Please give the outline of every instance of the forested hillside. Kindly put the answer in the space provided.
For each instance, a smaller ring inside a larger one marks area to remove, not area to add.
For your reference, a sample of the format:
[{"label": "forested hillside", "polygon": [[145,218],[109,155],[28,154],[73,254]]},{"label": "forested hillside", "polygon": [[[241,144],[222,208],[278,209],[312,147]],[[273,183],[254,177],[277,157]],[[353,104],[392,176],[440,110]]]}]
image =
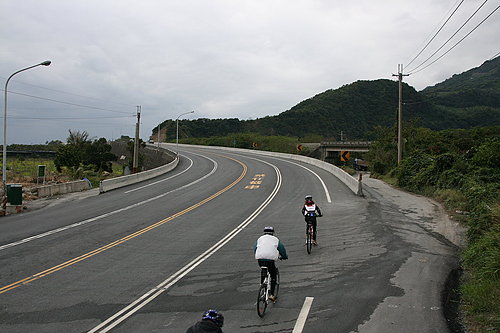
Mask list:
[{"label": "forested hillside", "polygon": [[[373,81],[358,81],[334,90],[328,90],[301,102],[292,108],[277,115],[252,120],[224,119],[179,120],[179,138],[205,138],[215,136],[225,136],[235,133],[257,133],[261,135],[286,136],[301,138],[312,134],[319,135],[330,140],[340,138],[341,130],[346,140],[371,139],[370,134],[375,126],[393,126],[397,120],[398,98],[398,81],[382,79]],[[412,87],[403,83],[404,121],[412,121],[418,126],[437,130],[496,125],[500,125],[500,56],[478,67],[457,75],[441,83],[418,92]],[[166,141],[174,140],[176,135],[175,120],[167,120],[159,125],[166,133]],[[152,131],[152,140],[157,138],[157,125]]]}]

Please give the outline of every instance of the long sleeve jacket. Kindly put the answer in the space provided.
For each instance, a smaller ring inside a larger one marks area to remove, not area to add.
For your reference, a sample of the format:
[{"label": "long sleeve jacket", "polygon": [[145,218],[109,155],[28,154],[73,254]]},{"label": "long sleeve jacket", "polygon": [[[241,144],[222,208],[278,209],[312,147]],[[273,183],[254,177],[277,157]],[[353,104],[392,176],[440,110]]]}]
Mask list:
[{"label": "long sleeve jacket", "polygon": [[256,260],[278,260],[279,256],[283,259],[288,259],[287,253],[284,244],[276,237],[272,235],[266,234],[258,238],[253,247]]}]

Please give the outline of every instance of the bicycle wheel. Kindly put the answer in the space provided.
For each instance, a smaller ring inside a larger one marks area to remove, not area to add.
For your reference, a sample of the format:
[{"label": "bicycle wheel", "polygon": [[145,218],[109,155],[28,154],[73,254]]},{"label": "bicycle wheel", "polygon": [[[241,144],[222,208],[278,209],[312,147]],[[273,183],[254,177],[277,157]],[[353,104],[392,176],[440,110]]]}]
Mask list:
[{"label": "bicycle wheel", "polygon": [[280,282],[280,277],[278,268],[276,266],[276,282],[274,296],[278,297]]},{"label": "bicycle wheel", "polygon": [[307,253],[310,254],[312,249],[312,225],[309,225],[307,235],[307,241],[306,243]]},{"label": "bicycle wheel", "polygon": [[257,311],[258,315],[262,318],[264,316],[267,306],[266,293],[267,289],[267,285],[262,283],[259,289],[257,303]]}]

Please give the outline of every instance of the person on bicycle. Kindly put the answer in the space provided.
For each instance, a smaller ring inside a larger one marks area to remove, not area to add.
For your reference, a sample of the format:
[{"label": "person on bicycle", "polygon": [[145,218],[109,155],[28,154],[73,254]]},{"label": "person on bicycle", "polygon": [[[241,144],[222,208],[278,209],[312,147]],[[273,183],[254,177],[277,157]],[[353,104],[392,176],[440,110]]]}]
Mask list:
[{"label": "person on bicycle", "polygon": [[[274,228],[270,226],[266,226],[264,229],[264,234],[258,238],[253,247],[255,258],[257,260],[260,267],[267,267],[271,276],[271,288],[270,292],[271,296],[269,297],[271,301],[275,302],[277,297],[274,294],[276,283],[276,268],[275,261],[280,258],[284,260],[289,259],[284,245],[274,234]],[[261,283],[264,283],[265,276],[261,275]]]},{"label": "person on bicycle", "polygon": [[224,322],[224,318],[222,314],[216,310],[211,309],[204,312],[202,316],[202,320],[187,329],[186,333],[222,333],[222,327]]},{"label": "person on bicycle", "polygon": [[306,238],[308,230],[307,226],[310,222],[313,226],[313,244],[317,245],[317,222],[316,218],[317,216],[321,217],[322,215],[321,211],[318,205],[317,206],[313,200],[311,195],[306,195],[305,198],[305,202],[302,209],[302,214],[304,215],[306,224]]}]

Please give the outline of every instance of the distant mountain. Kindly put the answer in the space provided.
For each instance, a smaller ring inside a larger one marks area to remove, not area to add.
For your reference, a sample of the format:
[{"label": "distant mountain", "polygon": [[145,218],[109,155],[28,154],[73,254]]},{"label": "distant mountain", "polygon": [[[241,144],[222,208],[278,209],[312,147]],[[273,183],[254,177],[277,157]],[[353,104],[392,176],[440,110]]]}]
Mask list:
[{"label": "distant mountain", "polygon": [[[292,108],[277,115],[251,120],[225,119],[207,119],[183,120],[179,122],[183,137],[200,137],[223,136],[234,133],[251,132],[267,135],[277,135],[299,137],[310,135],[320,135],[325,138],[340,139],[340,132],[346,140],[367,139],[371,130],[376,126],[393,126],[397,121],[398,97],[398,81],[381,79],[373,81],[358,81],[334,90],[328,90],[301,102]],[[478,67],[452,77],[441,83],[418,92],[412,87],[403,82],[404,121],[415,120],[418,126],[437,130],[483,126],[500,125],[500,56]],[[167,139],[171,140],[175,138],[175,122],[171,119],[160,124],[161,128],[167,128]],[[152,138],[156,136],[154,127]]]}]

